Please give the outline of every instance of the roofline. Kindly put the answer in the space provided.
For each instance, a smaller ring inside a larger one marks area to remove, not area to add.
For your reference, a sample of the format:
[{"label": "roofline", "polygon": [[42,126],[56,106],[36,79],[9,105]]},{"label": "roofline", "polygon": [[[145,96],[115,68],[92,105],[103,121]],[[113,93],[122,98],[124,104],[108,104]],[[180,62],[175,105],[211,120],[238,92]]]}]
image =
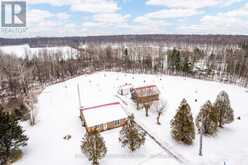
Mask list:
[{"label": "roofline", "polygon": [[82,107],[81,106],[80,111],[84,111],[88,110],[95,109],[103,107],[111,106],[116,105],[121,105],[120,102],[115,102],[111,103],[100,105],[89,107],[84,108]]},{"label": "roofline", "polygon": [[137,87],[139,88],[134,88],[134,90],[137,90],[146,88],[157,87],[156,85],[147,85],[149,86]]}]

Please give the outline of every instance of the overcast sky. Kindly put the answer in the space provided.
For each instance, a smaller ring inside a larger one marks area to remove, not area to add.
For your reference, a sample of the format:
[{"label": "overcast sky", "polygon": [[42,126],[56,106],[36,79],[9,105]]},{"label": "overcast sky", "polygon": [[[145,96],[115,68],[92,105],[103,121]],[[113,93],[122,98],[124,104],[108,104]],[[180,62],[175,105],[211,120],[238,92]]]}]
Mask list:
[{"label": "overcast sky", "polygon": [[39,36],[76,36],[99,35],[128,34],[154,34],[152,33],[174,34],[248,34],[248,0],[27,0],[27,32],[18,34],[0,32],[0,37],[12,37],[16,34],[16,37]]}]

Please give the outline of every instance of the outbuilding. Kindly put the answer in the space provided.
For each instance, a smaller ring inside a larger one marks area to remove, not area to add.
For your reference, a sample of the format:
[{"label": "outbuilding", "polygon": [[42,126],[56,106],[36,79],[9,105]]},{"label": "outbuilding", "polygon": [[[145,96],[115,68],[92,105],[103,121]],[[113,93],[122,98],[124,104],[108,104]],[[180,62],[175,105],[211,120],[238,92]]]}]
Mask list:
[{"label": "outbuilding", "polygon": [[116,128],[121,127],[125,124],[127,117],[128,116],[124,109],[120,103],[121,102],[115,102],[111,103],[100,105],[89,107],[84,107],[80,109],[80,116],[82,120],[87,132],[90,133],[96,130],[100,132]]},{"label": "outbuilding", "polygon": [[119,86],[118,93],[119,94],[125,96],[130,94],[131,89],[133,89],[133,85],[129,83],[126,83],[126,84]]},{"label": "outbuilding", "polygon": [[135,101],[137,105],[137,109],[140,109],[140,105],[151,104],[155,101],[158,101],[159,99],[159,95],[160,93],[158,87],[155,85],[149,85],[147,86],[138,87],[133,89],[132,88],[131,95],[133,96],[131,96],[134,101]]}]

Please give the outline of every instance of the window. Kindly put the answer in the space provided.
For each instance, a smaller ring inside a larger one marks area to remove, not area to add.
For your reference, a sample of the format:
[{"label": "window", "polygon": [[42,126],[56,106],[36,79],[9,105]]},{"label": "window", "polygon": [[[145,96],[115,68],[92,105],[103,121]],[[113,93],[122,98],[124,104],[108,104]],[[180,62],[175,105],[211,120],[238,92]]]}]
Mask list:
[{"label": "window", "polygon": [[99,125],[94,126],[94,129],[99,130],[103,130],[104,126],[103,128],[103,124]]},{"label": "window", "polygon": [[100,127],[101,126],[97,125],[96,124],[95,129],[99,129]]},{"label": "window", "polygon": [[119,126],[120,125],[120,121],[119,120],[115,120],[117,121],[114,121],[115,126]]}]

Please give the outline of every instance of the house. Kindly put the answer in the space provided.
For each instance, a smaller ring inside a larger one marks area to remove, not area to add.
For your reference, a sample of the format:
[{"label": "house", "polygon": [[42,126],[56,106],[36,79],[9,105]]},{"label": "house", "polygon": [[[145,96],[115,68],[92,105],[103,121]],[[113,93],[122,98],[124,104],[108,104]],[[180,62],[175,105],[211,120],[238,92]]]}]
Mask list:
[{"label": "house", "polygon": [[150,104],[155,101],[158,101],[159,99],[159,95],[160,93],[158,87],[155,85],[148,85],[150,86],[145,86],[132,89],[131,94],[132,95],[131,98],[135,101],[137,105],[137,109],[140,109],[140,105],[144,106],[142,105],[146,104]]},{"label": "house", "polygon": [[127,84],[120,86],[118,90],[118,94],[125,96],[130,94],[131,89],[133,89],[133,85],[129,83],[125,83]]},{"label": "house", "polygon": [[121,127],[124,125],[127,118],[127,115],[122,106],[119,102],[113,102],[115,103],[111,103],[100,105],[89,107],[84,107],[80,109],[80,117],[83,122],[83,124],[85,127],[87,132],[90,133],[96,130],[100,132],[108,130],[115,128]]}]

